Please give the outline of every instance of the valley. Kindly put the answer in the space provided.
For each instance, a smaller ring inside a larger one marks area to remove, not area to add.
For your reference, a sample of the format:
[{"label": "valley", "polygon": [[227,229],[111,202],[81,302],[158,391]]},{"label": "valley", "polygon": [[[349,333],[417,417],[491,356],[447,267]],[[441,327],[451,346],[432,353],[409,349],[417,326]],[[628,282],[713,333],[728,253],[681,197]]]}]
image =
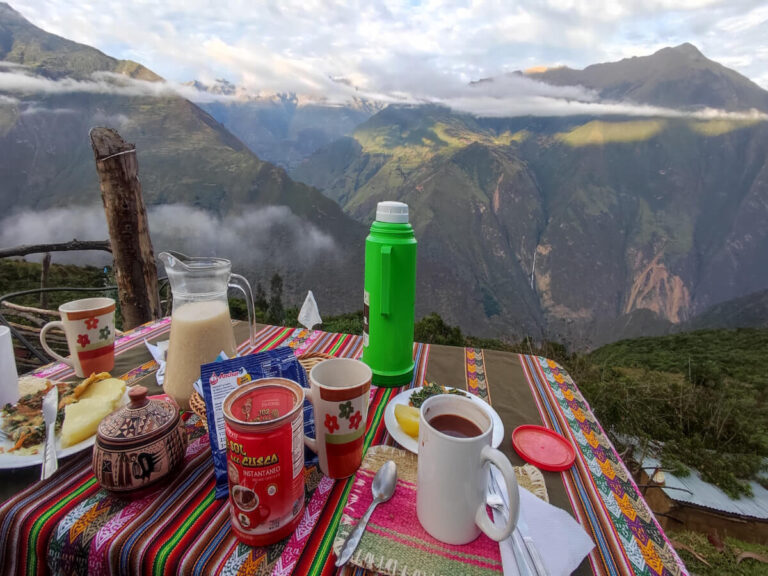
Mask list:
[{"label": "valley", "polygon": [[528,334],[596,345],[636,334],[630,320],[642,313],[650,333],[662,333],[696,316],[709,306],[765,288],[768,278],[755,264],[768,249],[763,223],[768,216],[761,200],[768,192],[765,181],[768,128],[765,122],[686,119],[563,118],[476,119],[439,108],[386,109],[361,126],[348,138],[321,149],[291,173],[296,178],[318,187],[361,222],[370,221],[376,202],[391,197],[413,205],[414,225],[428,265],[454,262],[451,280],[428,291],[462,303],[461,309],[433,307],[451,322],[477,333],[484,317],[496,335],[519,337]]},{"label": "valley", "polygon": [[[645,56],[573,70],[561,68],[514,73],[511,78],[547,83],[556,87],[578,85],[608,102],[621,102],[626,114],[502,117],[464,113],[436,104],[385,105],[361,98],[341,105],[290,93],[251,97],[224,80],[191,83],[184,89],[200,96],[200,106],[181,96],[158,75],[138,63],[115,58],[36,28],[6,4],[0,4],[0,200],[6,207],[3,241],[69,241],[71,237],[101,239],[98,218],[99,191],[87,135],[91,126],[108,124],[137,145],[144,196],[160,250],[173,249],[195,253],[224,251],[254,283],[277,272],[285,278],[286,296],[297,300],[312,288],[325,312],[338,313],[358,310],[362,279],[362,246],[378,200],[397,199],[409,204],[418,243],[417,318],[436,312],[468,333],[514,340],[528,335],[540,340],[560,340],[584,351],[626,337],[669,333],[691,324],[706,309],[768,289],[768,272],[761,263],[767,250],[768,134],[766,90],[684,44]],[[40,228],[33,215],[54,217],[63,224],[53,229]],[[66,210],[82,211],[94,217],[78,228]],[[479,92],[503,79],[487,78],[470,86]],[[657,106],[632,115],[633,106]]]}]

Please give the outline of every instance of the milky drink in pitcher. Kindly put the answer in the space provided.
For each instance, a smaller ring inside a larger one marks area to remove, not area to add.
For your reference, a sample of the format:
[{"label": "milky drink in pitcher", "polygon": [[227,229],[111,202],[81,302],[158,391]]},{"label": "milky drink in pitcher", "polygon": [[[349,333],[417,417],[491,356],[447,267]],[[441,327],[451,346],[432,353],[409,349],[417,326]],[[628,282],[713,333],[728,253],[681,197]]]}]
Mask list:
[{"label": "milky drink in pitcher", "polygon": [[414,367],[413,356],[415,290],[417,244],[412,227],[409,222],[408,206],[404,203],[388,201],[378,203],[376,218],[372,225],[365,244],[363,351],[362,360],[371,368],[373,385],[389,387],[401,386],[411,381]]},{"label": "milky drink in pitcher", "polygon": [[[216,301],[202,301],[200,302],[189,302],[173,309],[171,324],[170,339],[173,344],[168,350],[164,388],[165,392],[172,397],[181,405],[189,400],[191,388],[186,384],[195,382],[200,376],[200,366],[215,359],[222,351],[232,358],[236,352],[236,346],[229,309],[226,302]],[[198,336],[205,333],[203,338]]]},{"label": "milky drink in pitcher", "polygon": [[231,261],[222,258],[190,257],[174,252],[163,252],[157,256],[165,265],[173,296],[170,337],[163,388],[182,408],[188,409],[194,382],[200,378],[200,366],[215,360],[221,351],[232,357],[236,352],[236,346],[229,309],[227,295],[228,287],[236,288],[244,294],[247,304],[251,343],[253,345],[253,302],[251,289],[246,279],[231,272]]}]

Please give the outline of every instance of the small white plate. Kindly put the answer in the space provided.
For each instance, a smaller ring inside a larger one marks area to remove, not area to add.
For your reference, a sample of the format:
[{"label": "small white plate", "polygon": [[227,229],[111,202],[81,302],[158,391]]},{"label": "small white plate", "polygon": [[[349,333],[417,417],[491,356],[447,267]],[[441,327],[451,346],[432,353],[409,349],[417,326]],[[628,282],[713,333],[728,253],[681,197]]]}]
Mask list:
[{"label": "small white plate", "polygon": [[[419,387],[404,391],[390,400],[385,411],[385,425],[390,435],[404,448],[413,453],[418,453],[418,440],[405,433],[398,423],[395,417],[395,404],[401,404],[408,405],[411,394],[422,389]],[[493,433],[491,441],[492,446],[496,448],[500,445],[504,437],[504,426],[498,414],[488,403],[465,390],[461,390],[472,401],[478,404],[486,411],[493,422]],[[449,390],[453,388],[446,387]]]},{"label": "small white plate", "polygon": [[[0,453],[0,469],[13,469],[29,467],[42,464],[42,445],[41,443],[38,454],[24,455],[17,455],[13,453]],[[75,454],[92,447],[95,442],[96,434],[74,445],[65,448],[61,448],[61,443],[60,434],[56,434],[56,448],[57,458],[60,459]],[[127,387],[123,397],[121,400],[120,406],[129,404],[128,389]],[[13,446],[13,442],[8,441],[0,441],[0,445],[7,450]],[[2,422],[2,416],[0,413],[0,425]]]}]

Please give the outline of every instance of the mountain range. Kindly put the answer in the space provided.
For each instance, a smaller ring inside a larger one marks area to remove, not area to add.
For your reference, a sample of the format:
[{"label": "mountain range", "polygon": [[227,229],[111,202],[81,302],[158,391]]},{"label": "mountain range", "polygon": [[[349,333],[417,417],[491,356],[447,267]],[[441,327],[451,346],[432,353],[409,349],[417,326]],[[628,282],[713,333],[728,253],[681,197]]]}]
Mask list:
[{"label": "mountain range", "polygon": [[[611,99],[632,97],[635,103],[678,108],[676,115],[652,116],[479,118],[433,107],[389,107],[358,127],[352,135],[321,149],[291,173],[295,178],[318,187],[362,222],[371,219],[376,202],[386,198],[402,199],[414,208],[416,233],[431,265],[439,268],[443,284],[417,300],[437,299],[433,307],[470,332],[490,326],[498,333],[538,333],[594,345],[628,336],[669,331],[712,305],[768,288],[768,271],[761,263],[768,252],[768,127],[763,112],[768,93],[744,77],[709,60],[688,43],[644,57],[590,67],[582,71],[562,69],[528,75],[547,82],[576,83]],[[717,104],[744,115],[690,113]],[[716,78],[714,95],[702,93],[712,78]]]},{"label": "mountain range", "polygon": [[356,98],[344,104],[331,104],[320,99],[303,97],[294,93],[284,93],[254,96],[224,79],[219,79],[211,84],[194,81],[186,83],[202,93],[228,97],[207,102],[202,101],[197,104],[209,113],[227,129],[249,147],[259,158],[291,169],[318,149],[341,137],[349,135],[357,126],[382,109],[383,105],[368,100]]},{"label": "mountain range", "polygon": [[[87,135],[91,125],[109,125],[137,145],[145,199],[151,212],[173,203],[215,214],[224,227],[247,212],[279,207],[286,223],[266,234],[242,227],[241,248],[262,255],[246,261],[251,280],[262,280],[276,270],[285,276],[288,302],[312,288],[324,312],[358,310],[362,285],[362,244],[379,200],[407,201],[419,244],[416,317],[435,311],[470,334],[515,338],[524,335],[568,340],[585,348],[628,336],[662,333],[687,325],[706,310],[710,321],[732,314],[726,302],[768,289],[768,272],[763,261],[768,249],[768,123],[768,93],[741,75],[708,59],[689,43],[650,55],[574,70],[566,68],[527,70],[524,78],[559,86],[580,85],[598,100],[626,103],[627,115],[484,118],[433,105],[387,106],[365,101],[329,106],[290,94],[236,99],[237,88],[223,81],[191,87],[220,96],[199,107],[168,88],[159,76],[137,63],[120,60],[38,29],[7,5],[0,3],[0,202],[7,214],[98,203],[99,190]],[[664,108],[654,116],[632,112],[633,104]],[[26,81],[28,87],[3,88],[3,77]],[[296,233],[324,242],[296,243]]]},{"label": "mountain range", "polygon": [[594,64],[582,70],[576,70],[566,67],[530,69],[522,73],[529,78],[558,86],[581,86],[596,91],[602,100],[617,101],[629,101],[673,109],[686,109],[708,108],[729,111],[746,111],[752,109],[768,112],[768,93],[746,77],[722,65],[707,58],[693,44],[685,43],[675,47],[663,48],[651,56],[627,58],[617,62]]},{"label": "mountain range", "polygon": [[[293,181],[282,168],[262,160],[204,110],[164,86],[160,77],[136,62],[114,59],[95,49],[55,36],[35,27],[6,3],[0,3],[0,202],[7,218],[25,211],[41,212],[55,208],[101,205],[98,181],[88,135],[91,126],[104,125],[117,129],[124,139],[136,144],[144,198],[149,210],[170,204],[186,206],[212,216],[211,221],[228,229],[227,223],[252,213],[255,227],[264,227],[264,213],[272,218],[267,235],[240,222],[242,236],[237,242],[241,256],[220,254],[235,259],[235,270],[267,285],[272,272],[283,274],[287,299],[296,300],[310,288],[329,311],[343,311],[343,302],[359,299],[362,288],[362,245],[366,229],[342,212],[339,206],[312,187]],[[156,252],[166,249],[182,249],[196,232],[186,229],[184,238],[169,239],[168,245],[153,245]],[[312,238],[321,235],[327,250],[312,250]],[[179,222],[161,222],[164,229],[179,226]],[[23,88],[7,90],[8,82],[20,83]],[[47,238],[48,231],[40,229],[40,238]],[[269,207],[282,209],[263,213]],[[154,237],[164,230],[152,230]]]}]

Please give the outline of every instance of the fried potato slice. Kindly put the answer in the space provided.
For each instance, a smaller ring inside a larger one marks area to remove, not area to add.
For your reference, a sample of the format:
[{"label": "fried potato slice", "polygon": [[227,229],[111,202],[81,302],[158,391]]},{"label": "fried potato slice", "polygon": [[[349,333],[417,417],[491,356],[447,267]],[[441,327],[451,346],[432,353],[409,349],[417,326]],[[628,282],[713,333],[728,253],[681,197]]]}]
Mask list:
[{"label": "fried potato slice", "polygon": [[91,398],[102,398],[112,403],[115,408],[122,398],[126,389],[126,385],[124,381],[116,378],[106,378],[92,383],[86,391],[81,395],[80,400]]},{"label": "fried potato slice", "polygon": [[79,399],[81,395],[83,395],[89,387],[89,386],[95,382],[106,379],[111,378],[111,375],[107,372],[102,372],[97,374],[93,373],[80,384],[76,387],[73,394],[76,399]]}]

